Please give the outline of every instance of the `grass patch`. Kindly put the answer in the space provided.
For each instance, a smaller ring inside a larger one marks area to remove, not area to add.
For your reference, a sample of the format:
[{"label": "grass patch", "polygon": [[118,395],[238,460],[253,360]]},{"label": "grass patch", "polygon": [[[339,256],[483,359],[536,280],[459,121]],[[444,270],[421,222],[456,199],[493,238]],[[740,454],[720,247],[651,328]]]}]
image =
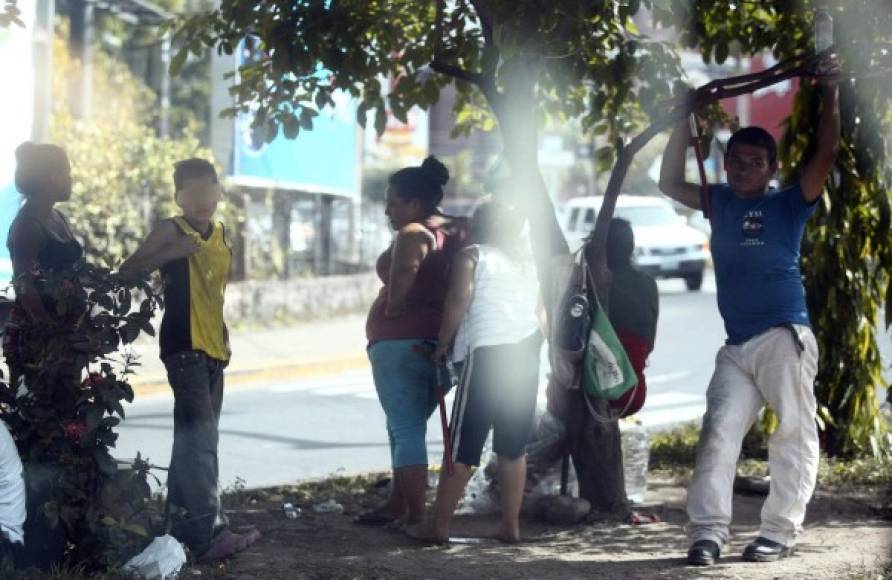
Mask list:
[{"label": "grass patch", "polygon": [[699,438],[700,427],[695,423],[688,423],[670,430],[651,434],[649,438],[650,450],[650,458],[649,465],[651,470],[663,470],[674,471],[679,469],[683,470],[694,467],[696,446]]},{"label": "grass patch", "polygon": [[[696,450],[700,429],[696,423],[689,423],[668,431],[652,434],[650,438],[650,469],[682,479],[689,478],[694,467]],[[818,485],[822,487],[866,486],[873,487],[892,487],[892,455],[887,454],[879,458],[869,457],[853,459],[842,459],[821,457],[818,475]],[[763,442],[765,438],[758,429],[752,429],[745,439],[738,465],[738,473],[745,475],[765,475],[768,469],[767,458],[767,451]]]}]

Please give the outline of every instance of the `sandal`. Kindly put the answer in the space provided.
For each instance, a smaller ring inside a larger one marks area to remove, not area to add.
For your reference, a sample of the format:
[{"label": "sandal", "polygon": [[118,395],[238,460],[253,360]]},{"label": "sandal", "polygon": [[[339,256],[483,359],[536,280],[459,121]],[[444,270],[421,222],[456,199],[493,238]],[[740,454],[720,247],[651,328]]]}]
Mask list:
[{"label": "sandal", "polygon": [[247,534],[237,534],[228,529],[225,529],[215,536],[207,550],[200,555],[197,559],[198,563],[209,563],[227,559],[246,549],[256,541],[260,537],[260,533],[257,529]]},{"label": "sandal", "polygon": [[353,524],[365,526],[384,526],[397,520],[398,517],[383,511],[377,510],[372,510],[358,515],[353,521]]}]

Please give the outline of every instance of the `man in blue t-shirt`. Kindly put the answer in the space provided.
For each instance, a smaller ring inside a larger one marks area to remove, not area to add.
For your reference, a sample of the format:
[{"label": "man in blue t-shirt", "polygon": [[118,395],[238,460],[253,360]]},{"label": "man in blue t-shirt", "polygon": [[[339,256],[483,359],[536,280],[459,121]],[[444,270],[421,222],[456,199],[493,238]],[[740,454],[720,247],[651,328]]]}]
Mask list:
[{"label": "man in blue t-shirt", "polygon": [[812,215],[837,155],[840,127],[836,83],[828,78],[820,82],[822,101],[816,150],[795,183],[777,192],[768,188],[777,167],[775,139],[762,128],[750,127],[735,132],[729,140],[725,160],[728,183],[708,187],[709,200],[702,198],[700,186],[685,181],[686,152],[690,133],[686,122],[679,124],[670,138],[661,166],[660,189],[670,197],[694,209],[710,209],[711,245],[715,266],[718,304],[729,339],[717,354],[714,374],[707,391],[707,409],[698,446],[694,478],[688,491],[688,511],[692,544],[688,553],[689,564],[708,565],[715,562],[728,538],[732,514],[733,480],[743,438],[766,403],[777,414],[780,424],[769,440],[770,493],[763,507],[759,537],[747,546],[742,557],[749,561],[774,561],[791,554],[815,485],[819,455],[819,445],[813,384],[817,369],[817,345],[810,326],[799,265],[801,241],[807,219]]}]

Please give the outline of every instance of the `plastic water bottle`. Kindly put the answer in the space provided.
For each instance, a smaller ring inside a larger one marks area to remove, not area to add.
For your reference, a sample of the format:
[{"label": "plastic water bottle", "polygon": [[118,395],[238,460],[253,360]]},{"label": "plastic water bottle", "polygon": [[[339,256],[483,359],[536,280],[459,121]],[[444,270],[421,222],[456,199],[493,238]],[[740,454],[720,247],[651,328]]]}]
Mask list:
[{"label": "plastic water bottle", "polygon": [[646,494],[649,457],[649,445],[647,433],[640,421],[633,419],[623,419],[620,424],[623,457],[624,477],[627,497],[632,503],[639,504],[643,503]]},{"label": "plastic water bottle", "polygon": [[294,506],[291,502],[283,504],[283,512],[287,520],[288,519],[296,519],[300,517],[302,511],[301,508]]}]

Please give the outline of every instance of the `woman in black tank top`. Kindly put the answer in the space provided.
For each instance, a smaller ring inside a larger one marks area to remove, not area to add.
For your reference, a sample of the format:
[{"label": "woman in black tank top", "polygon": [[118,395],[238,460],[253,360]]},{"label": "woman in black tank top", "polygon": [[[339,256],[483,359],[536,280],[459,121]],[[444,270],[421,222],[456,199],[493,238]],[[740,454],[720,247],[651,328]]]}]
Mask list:
[{"label": "woman in black tank top", "polygon": [[15,305],[7,321],[2,348],[10,370],[10,383],[14,385],[21,371],[18,343],[21,327],[27,323],[59,325],[52,300],[41,291],[46,274],[63,272],[70,269],[81,259],[83,252],[82,245],[76,240],[66,217],[54,207],[56,203],[67,201],[71,195],[71,172],[69,160],[64,150],[58,146],[25,142],[16,149],[15,185],[26,200],[10,227],[7,242],[13,267],[13,283],[16,294]]}]

